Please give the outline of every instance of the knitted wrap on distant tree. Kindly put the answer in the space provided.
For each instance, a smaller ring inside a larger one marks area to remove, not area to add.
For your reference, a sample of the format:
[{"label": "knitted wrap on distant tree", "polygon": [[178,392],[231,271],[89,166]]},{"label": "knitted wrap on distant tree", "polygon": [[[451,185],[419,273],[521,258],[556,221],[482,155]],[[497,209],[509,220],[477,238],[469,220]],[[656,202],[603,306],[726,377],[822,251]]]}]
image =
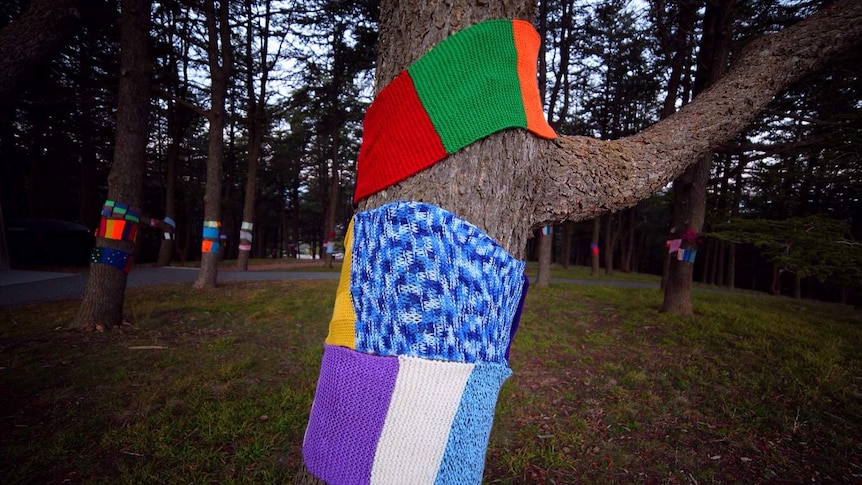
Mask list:
[{"label": "knitted wrap on distant tree", "polygon": [[[514,258],[478,227],[439,207],[421,202],[399,201],[355,214],[344,237],[345,257],[310,418],[303,445],[303,461],[312,475],[329,484],[480,484],[499,389],[511,373],[508,365],[509,349],[517,328],[527,288],[523,262]],[[500,129],[519,127],[548,138],[555,135],[544,121],[535,80],[535,66],[538,36],[527,22],[497,20],[480,23],[443,41],[384,89],[368,111],[357,176],[357,200],[401,181],[463,147]]]}]

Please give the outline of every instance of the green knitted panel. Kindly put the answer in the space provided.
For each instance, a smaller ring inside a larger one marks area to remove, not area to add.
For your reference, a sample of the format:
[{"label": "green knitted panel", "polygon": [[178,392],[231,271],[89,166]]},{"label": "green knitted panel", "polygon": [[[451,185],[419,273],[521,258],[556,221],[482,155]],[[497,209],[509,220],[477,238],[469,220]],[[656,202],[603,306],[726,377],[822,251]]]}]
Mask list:
[{"label": "green knitted panel", "polygon": [[527,126],[517,70],[517,53],[514,43],[512,24],[510,20],[495,20],[481,23],[459,32],[447,38],[414,63],[408,69],[418,95],[443,143],[446,150],[450,154],[492,133],[506,128]]}]

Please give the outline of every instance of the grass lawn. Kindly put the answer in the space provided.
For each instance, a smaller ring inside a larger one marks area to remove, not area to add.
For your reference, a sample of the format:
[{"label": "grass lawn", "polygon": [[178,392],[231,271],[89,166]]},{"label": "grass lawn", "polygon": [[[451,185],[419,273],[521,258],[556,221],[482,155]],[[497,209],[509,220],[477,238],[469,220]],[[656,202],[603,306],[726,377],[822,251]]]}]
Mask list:
[{"label": "grass lawn", "polygon": [[[697,292],[694,318],[682,318],[660,313],[661,293],[656,289],[556,283],[549,288],[531,288],[511,354],[512,377],[502,388],[486,464],[486,484],[644,483],[862,483],[862,313],[843,306],[739,292]],[[0,309],[0,483],[94,483],[105,484],[206,483],[289,483],[298,467],[300,446],[312,400],[337,281],[225,283],[215,290],[198,291],[185,284],[128,290],[125,324],[105,332],[84,334],[62,330],[76,313],[77,301]],[[552,278],[589,279],[585,268],[554,269]],[[614,274],[601,280],[623,279],[657,284],[655,276]]]}]

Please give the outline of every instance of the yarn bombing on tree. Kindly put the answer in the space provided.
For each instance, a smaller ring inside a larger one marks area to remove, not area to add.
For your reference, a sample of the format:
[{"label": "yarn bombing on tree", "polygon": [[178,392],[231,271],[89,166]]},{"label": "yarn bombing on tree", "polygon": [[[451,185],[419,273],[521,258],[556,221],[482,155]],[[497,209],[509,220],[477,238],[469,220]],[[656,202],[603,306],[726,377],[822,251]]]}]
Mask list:
[{"label": "yarn bombing on tree", "polygon": [[406,69],[381,91],[367,111],[363,124],[363,139],[357,162],[357,176],[354,203],[413,175],[474,142],[506,128],[522,128],[542,138],[552,139],[557,136],[546,120],[539,96],[536,65],[541,39],[530,23],[519,20],[490,20],[473,26],[448,37]]},{"label": "yarn bombing on tree", "polygon": [[[508,361],[528,287],[523,262],[513,257],[481,229],[443,208],[422,202],[398,201],[354,214],[344,237],[344,259],[312,409],[302,448],[304,465],[313,476],[330,485],[478,485],[482,480],[486,450],[500,387],[511,374]],[[538,94],[535,69],[540,38],[528,22],[491,19],[446,38],[384,88],[366,113],[363,141],[358,160],[355,202],[422,171],[467,145],[505,128],[521,128],[546,139],[557,136],[545,121]]]}]

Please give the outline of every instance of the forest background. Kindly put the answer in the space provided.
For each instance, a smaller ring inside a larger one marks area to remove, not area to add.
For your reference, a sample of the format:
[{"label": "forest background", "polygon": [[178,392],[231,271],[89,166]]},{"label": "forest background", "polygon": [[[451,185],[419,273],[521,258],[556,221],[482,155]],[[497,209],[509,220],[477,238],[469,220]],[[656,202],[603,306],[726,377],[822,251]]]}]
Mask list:
[{"label": "forest background", "polygon": [[[227,87],[221,191],[223,247],[220,258],[237,259],[241,222],[254,219],[251,258],[296,257],[298,252],[319,256],[327,239],[340,242],[349,221],[362,117],[372,98],[378,2],[301,1],[283,2],[248,0],[228,3],[233,63]],[[859,146],[862,93],[860,52],[850,52],[777,97],[750,128],[714,154],[708,183],[704,229],[697,237],[696,278],[702,282],[857,304],[862,300],[862,153]],[[92,243],[52,238],[45,246],[28,239],[23,246],[15,237],[47,219],[77,223],[91,231],[98,226],[114,152],[119,56],[118,1],[83,2],[78,29],[64,41],[60,54],[34,69],[13,96],[0,101],[0,192],[11,263],[87,264]],[[549,121],[560,134],[616,139],[639,131],[693,98],[706,9],[704,1],[541,1],[537,28],[545,41],[538,71]],[[143,212],[153,218],[176,220],[175,238],[166,242],[161,231],[141,229],[137,239],[136,262],[165,264],[200,260],[210,108],[206,16],[197,5],[178,1],[155,2],[151,35],[154,66]],[[636,271],[661,274],[666,265],[673,192],[670,187],[633,208],[581,223],[565,223],[544,232],[552,234],[552,258],[561,264],[602,264],[605,271]],[[750,38],[782,29],[817,10],[824,2],[766,0],[732,3],[727,62]],[[0,4],[0,29],[19,16],[31,2],[16,0]],[[527,254],[538,259],[538,237],[531,240]],[[671,81],[680,82],[674,98],[666,96]],[[681,66],[682,76],[671,77],[672,66]]]}]

